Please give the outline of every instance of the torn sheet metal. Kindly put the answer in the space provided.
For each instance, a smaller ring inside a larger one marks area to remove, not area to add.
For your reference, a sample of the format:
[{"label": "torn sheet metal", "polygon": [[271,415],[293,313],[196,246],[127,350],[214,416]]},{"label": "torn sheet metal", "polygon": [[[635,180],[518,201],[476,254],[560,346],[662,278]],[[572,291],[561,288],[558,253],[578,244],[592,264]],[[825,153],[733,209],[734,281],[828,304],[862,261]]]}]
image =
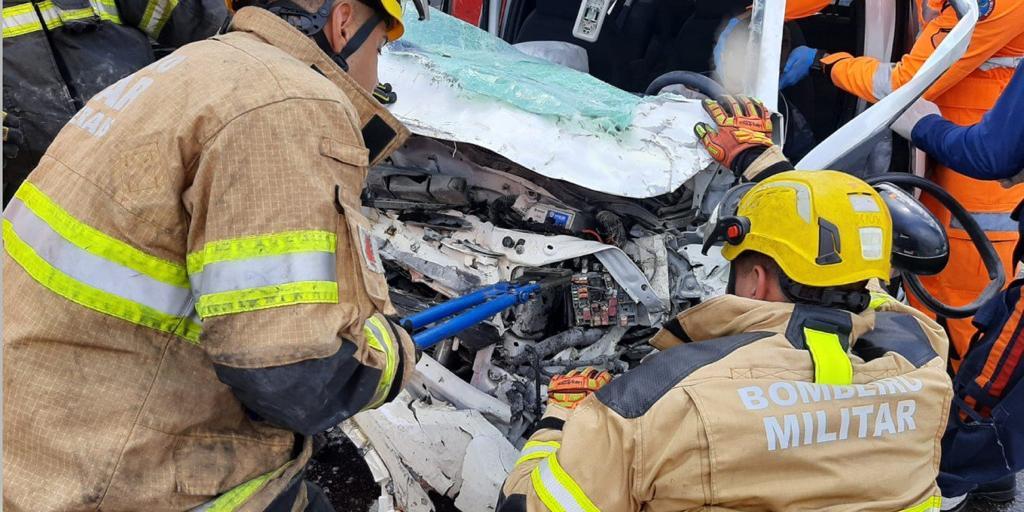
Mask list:
[{"label": "torn sheet metal", "polygon": [[517,450],[479,411],[458,408],[437,400],[426,398],[417,399],[404,390],[394,401],[374,410],[362,412],[343,424],[343,430],[364,454],[376,481],[382,485],[382,495],[378,503],[378,512],[397,510],[409,512],[432,512],[434,508],[427,494],[427,488],[453,499],[460,510],[493,511],[500,485],[511,470],[518,455]]},{"label": "torn sheet metal", "polygon": [[[692,127],[697,121],[711,122],[699,102],[670,94],[638,98],[628,121],[621,129],[606,130],[582,114],[559,114],[557,108],[590,103],[597,91],[618,94],[628,94],[612,86],[591,78],[586,88],[558,82],[559,77],[582,74],[554,64],[533,59],[509,46],[508,50],[531,60],[530,67],[550,78],[549,84],[559,88],[560,95],[544,98],[555,106],[547,113],[538,113],[517,105],[515,97],[472,90],[453,78],[450,71],[438,63],[461,58],[459,49],[444,50],[453,53],[437,53],[420,46],[411,54],[411,46],[400,46],[385,49],[380,61],[380,79],[393,84],[399,99],[390,110],[416,134],[442,139],[470,143],[489,149],[543,176],[564,180],[595,191],[632,198],[647,198],[674,191],[699,171],[711,165],[712,159],[700,146]],[[485,55],[494,59],[508,58],[504,52]],[[481,31],[469,27],[483,37],[492,37]],[[408,38],[411,45],[416,43],[415,33]]]}]

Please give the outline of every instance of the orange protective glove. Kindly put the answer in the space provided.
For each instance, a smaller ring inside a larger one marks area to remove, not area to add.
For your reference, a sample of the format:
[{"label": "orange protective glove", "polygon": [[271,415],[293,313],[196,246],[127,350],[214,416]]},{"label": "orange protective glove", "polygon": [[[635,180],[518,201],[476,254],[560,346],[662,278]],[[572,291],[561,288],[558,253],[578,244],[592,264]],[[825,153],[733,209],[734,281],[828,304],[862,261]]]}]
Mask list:
[{"label": "orange protective glove", "polygon": [[697,123],[694,128],[695,133],[712,157],[724,166],[731,169],[736,157],[746,150],[759,147],[767,148],[773,145],[771,138],[772,127],[771,114],[765,106],[758,100],[744,96],[726,96],[723,102],[708,100],[703,101],[704,108],[715,122],[718,129],[706,123]]},{"label": "orange protective glove", "polygon": [[608,371],[599,371],[591,367],[575,369],[563,375],[557,375],[552,378],[548,387],[548,401],[549,405],[555,404],[568,409],[574,409],[587,397],[611,381],[612,377]]}]

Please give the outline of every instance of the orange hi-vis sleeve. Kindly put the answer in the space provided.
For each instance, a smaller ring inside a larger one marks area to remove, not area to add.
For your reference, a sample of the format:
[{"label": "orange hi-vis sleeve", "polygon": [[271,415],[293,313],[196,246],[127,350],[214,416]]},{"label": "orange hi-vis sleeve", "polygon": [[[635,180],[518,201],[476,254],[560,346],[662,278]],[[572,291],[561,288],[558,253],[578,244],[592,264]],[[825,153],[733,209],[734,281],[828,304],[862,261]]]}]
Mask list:
[{"label": "orange hi-vis sleeve", "polygon": [[[940,14],[925,26],[910,52],[902,57],[898,63],[881,63],[872,57],[853,57],[848,54],[836,54],[829,56],[836,60],[831,68],[831,78],[837,87],[868,101],[877,101],[910,80],[958,20],[953,8],[944,8]],[[983,73],[1000,68],[1012,68],[1024,54],[1024,0],[1004,0],[996,4],[993,12],[977,24],[967,51],[924,95],[926,99],[937,101],[941,96],[973,73]],[[974,91],[979,95],[988,96],[991,91]]]}]

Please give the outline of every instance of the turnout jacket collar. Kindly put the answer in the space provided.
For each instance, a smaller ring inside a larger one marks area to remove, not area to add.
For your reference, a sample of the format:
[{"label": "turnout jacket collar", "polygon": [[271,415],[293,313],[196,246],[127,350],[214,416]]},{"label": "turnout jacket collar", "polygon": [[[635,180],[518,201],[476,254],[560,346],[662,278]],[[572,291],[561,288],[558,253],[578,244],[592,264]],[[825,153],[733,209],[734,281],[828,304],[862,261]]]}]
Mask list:
[{"label": "turnout jacket collar", "polygon": [[[795,316],[798,322],[805,318],[834,325],[847,347],[851,346],[865,333],[874,328],[875,312],[868,310],[858,315],[846,311],[785,303],[761,301],[730,295],[724,295],[705,302],[678,315],[679,330],[674,334],[668,329],[663,330],[652,340],[653,345],[662,350],[669,348],[679,342],[698,342],[752,332],[767,332],[786,335]],[[796,345],[800,343],[792,333],[787,338]]]},{"label": "turnout jacket collar", "polygon": [[336,64],[313,41],[286,22],[267,10],[255,7],[247,7],[238,11],[232,19],[228,32],[245,32],[285,52],[294,58],[307,64],[342,90],[352,103],[362,132],[363,141],[369,151],[369,165],[373,166],[403,143],[409,135],[409,131],[398,120]]}]

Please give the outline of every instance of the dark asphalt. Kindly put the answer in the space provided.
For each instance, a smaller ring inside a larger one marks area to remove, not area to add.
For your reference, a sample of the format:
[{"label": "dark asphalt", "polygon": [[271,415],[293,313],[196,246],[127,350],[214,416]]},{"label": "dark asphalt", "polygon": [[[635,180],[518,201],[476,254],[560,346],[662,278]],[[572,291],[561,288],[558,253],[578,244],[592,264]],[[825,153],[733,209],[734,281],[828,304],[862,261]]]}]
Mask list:
[{"label": "dark asphalt", "polygon": [[994,504],[981,500],[976,500],[969,504],[965,512],[1024,512],[1024,472],[1017,474],[1017,500],[1006,504]]}]

